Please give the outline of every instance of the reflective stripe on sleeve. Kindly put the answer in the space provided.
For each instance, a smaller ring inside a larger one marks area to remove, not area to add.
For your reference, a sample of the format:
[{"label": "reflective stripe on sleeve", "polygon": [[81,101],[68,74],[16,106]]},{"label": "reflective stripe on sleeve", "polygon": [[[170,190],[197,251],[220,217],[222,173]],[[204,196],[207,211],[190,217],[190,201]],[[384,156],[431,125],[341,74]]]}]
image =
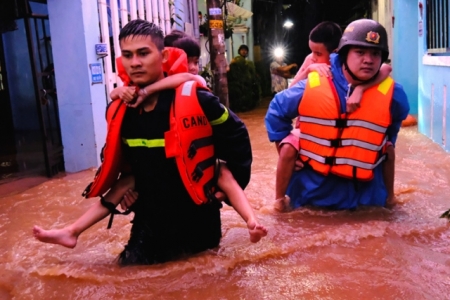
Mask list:
[{"label": "reflective stripe on sleeve", "polygon": [[224,109],[225,110],[223,114],[217,119],[210,121],[210,123],[212,126],[217,125],[219,125],[223,123],[228,119],[229,115],[228,109],[226,107],[222,106]]}]

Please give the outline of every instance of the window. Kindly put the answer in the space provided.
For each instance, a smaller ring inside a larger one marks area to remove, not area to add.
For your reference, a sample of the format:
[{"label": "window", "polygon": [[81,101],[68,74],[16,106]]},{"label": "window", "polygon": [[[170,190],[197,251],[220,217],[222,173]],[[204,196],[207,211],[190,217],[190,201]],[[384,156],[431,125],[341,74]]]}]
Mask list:
[{"label": "window", "polygon": [[450,54],[450,47],[449,36],[450,32],[449,21],[449,0],[427,0],[427,5],[426,9],[427,13],[427,45],[428,53],[440,53]]}]

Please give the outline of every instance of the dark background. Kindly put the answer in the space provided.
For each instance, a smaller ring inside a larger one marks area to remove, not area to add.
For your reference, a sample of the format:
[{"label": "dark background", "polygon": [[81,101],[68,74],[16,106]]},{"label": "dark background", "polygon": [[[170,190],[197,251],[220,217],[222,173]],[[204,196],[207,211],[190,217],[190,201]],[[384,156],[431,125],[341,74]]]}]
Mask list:
[{"label": "dark background", "polygon": [[[319,23],[323,21],[332,21],[338,23],[343,29],[352,21],[361,18],[371,18],[371,0],[252,0],[254,32],[254,42],[255,46],[260,46],[263,60],[269,63],[272,59],[271,53],[276,45],[283,45],[286,50],[285,63],[296,63],[300,66],[305,58],[310,52],[308,45],[309,32]],[[282,28],[283,22],[288,19],[295,24],[289,29]]]}]

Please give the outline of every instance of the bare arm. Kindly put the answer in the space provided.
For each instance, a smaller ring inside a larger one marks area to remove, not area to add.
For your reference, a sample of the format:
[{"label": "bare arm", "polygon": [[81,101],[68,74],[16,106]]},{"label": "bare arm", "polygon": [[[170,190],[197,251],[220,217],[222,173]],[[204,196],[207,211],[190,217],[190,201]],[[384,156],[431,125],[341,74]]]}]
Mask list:
[{"label": "bare arm", "polygon": [[162,90],[175,88],[187,81],[195,80],[196,81],[203,84],[196,75],[188,73],[178,73],[180,74],[175,74],[149,85],[139,91],[137,99],[134,103],[127,103],[127,106],[132,107],[136,107],[140,105],[146,97]]},{"label": "bare arm", "polygon": [[378,74],[376,78],[373,80],[367,83],[356,86],[353,92],[349,98],[348,98],[346,103],[347,109],[347,113],[351,113],[355,111],[356,109],[360,107],[360,103],[362,96],[363,93],[369,88],[379,84],[387,78],[390,74],[392,70],[391,66],[387,64],[382,64],[382,65]]},{"label": "bare arm", "polygon": [[295,67],[297,67],[297,65],[298,64],[294,64],[296,63],[285,66],[281,66],[274,69],[272,69],[272,73],[285,78],[291,78],[291,74],[290,70]]},{"label": "bare arm", "polygon": [[318,72],[321,76],[325,76],[330,77],[332,76],[330,68],[328,64],[322,63],[314,63],[312,60],[312,56],[310,53],[305,59],[300,69],[295,76],[289,87],[291,87],[297,83],[298,82],[307,78],[309,73],[313,71],[314,71]]},{"label": "bare arm", "polygon": [[283,66],[281,66],[277,68],[277,71],[282,72],[289,72],[292,68],[297,67],[297,64],[294,63],[289,65]]},{"label": "bare arm", "polygon": [[131,101],[137,96],[136,93],[136,87],[132,86],[122,86],[114,89],[110,94],[111,99],[114,100],[121,99],[126,102],[130,102]]}]

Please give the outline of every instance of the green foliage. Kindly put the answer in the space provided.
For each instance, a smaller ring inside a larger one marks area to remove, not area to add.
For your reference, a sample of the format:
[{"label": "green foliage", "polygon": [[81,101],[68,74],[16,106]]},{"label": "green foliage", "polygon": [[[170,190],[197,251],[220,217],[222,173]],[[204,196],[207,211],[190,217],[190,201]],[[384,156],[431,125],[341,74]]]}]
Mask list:
[{"label": "green foliage", "polygon": [[199,75],[203,77],[205,80],[207,84],[207,87],[211,90],[213,90],[213,78],[211,70],[211,63],[209,62],[206,66],[205,65]]},{"label": "green foliage", "polygon": [[257,106],[260,102],[260,97],[261,93],[259,81],[254,63],[246,60],[243,57],[239,56],[233,59],[230,65],[230,69],[227,74],[228,82],[229,99],[230,107],[233,111],[239,112],[251,110]]}]

